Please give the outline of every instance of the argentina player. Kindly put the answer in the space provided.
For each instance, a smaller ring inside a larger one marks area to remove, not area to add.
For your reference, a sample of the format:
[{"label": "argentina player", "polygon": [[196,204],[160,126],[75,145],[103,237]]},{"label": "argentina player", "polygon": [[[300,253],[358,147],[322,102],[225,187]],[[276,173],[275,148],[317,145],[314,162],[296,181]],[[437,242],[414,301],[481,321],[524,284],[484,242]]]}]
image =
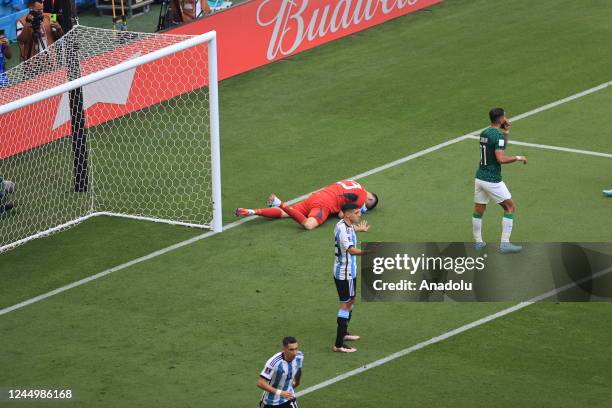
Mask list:
[{"label": "argentina player", "polygon": [[333,271],[334,279],[340,302],[340,306],[337,316],[337,337],[332,351],[347,353],[354,352],[358,349],[346,345],[344,341],[359,340],[360,336],[348,334],[348,324],[352,315],[352,310],[356,294],[357,270],[357,256],[362,255],[366,252],[357,248],[356,230],[366,232],[370,228],[366,221],[360,222],[361,212],[360,207],[354,203],[349,203],[342,207],[343,218],[336,224],[334,232],[335,238],[335,259]]},{"label": "argentina player", "polygon": [[294,392],[294,388],[298,387],[300,382],[304,355],[299,349],[297,341],[294,337],[288,336],[282,340],[283,350],[273,356],[267,361],[257,384],[264,392],[260,401],[260,408],[266,408],[270,407],[279,408],[298,408],[297,402]]}]

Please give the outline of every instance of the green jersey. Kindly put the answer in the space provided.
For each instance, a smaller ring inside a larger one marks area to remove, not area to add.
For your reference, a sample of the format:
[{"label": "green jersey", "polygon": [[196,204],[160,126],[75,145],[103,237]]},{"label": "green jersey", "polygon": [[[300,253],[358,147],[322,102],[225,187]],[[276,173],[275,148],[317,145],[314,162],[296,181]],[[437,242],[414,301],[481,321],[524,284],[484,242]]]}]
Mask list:
[{"label": "green jersey", "polygon": [[501,165],[497,160],[495,154],[495,150],[505,150],[505,140],[504,135],[499,129],[495,128],[489,127],[480,134],[480,160],[479,167],[476,173],[476,178],[488,182],[498,183],[502,181],[501,172]]}]

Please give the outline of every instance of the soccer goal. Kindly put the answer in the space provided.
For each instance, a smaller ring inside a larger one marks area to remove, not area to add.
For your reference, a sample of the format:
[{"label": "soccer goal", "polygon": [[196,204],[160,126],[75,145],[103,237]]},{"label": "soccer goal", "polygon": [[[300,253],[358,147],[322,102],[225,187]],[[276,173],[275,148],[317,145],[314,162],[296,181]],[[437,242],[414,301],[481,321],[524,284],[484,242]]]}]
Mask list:
[{"label": "soccer goal", "polygon": [[76,26],[43,52],[7,72],[0,82],[0,252],[40,237],[65,229],[94,216],[116,216],[222,231],[216,33],[212,32],[196,36],[140,33]]}]

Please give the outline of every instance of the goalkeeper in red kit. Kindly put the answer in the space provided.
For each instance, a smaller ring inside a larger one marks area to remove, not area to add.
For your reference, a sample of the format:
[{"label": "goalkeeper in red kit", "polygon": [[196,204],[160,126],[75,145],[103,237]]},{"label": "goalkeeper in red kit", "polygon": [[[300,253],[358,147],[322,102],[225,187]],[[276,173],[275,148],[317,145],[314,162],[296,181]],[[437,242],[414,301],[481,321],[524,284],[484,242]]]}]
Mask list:
[{"label": "goalkeeper in red kit", "polygon": [[375,208],[378,204],[378,198],[376,194],[367,191],[358,183],[352,180],[342,180],[313,193],[308,198],[294,205],[290,205],[283,202],[274,194],[270,195],[268,202],[268,208],[253,209],[239,208],[235,209],[235,215],[241,217],[256,215],[268,218],[285,218],[290,217],[307,230],[313,229],[324,223],[330,214],[342,216],[341,208],[349,203],[355,204],[361,208],[362,213]]}]

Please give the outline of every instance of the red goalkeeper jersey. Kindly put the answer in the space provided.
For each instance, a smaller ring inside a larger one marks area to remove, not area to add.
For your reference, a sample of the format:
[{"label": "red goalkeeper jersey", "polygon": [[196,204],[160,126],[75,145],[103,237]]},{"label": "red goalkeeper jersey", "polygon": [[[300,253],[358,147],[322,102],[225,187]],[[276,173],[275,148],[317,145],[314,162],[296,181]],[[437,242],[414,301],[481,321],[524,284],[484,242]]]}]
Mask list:
[{"label": "red goalkeeper jersey", "polygon": [[339,213],[344,205],[348,203],[354,203],[360,207],[364,205],[366,200],[366,190],[358,183],[352,180],[343,180],[332,184],[312,194],[307,200],[315,206],[321,206],[329,209],[331,213]]}]

